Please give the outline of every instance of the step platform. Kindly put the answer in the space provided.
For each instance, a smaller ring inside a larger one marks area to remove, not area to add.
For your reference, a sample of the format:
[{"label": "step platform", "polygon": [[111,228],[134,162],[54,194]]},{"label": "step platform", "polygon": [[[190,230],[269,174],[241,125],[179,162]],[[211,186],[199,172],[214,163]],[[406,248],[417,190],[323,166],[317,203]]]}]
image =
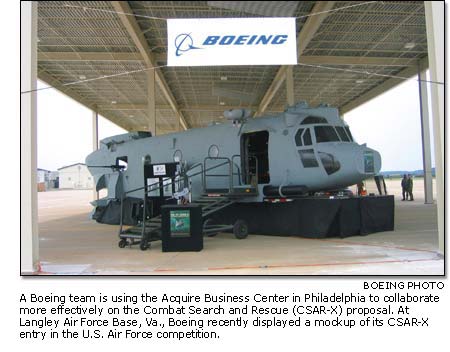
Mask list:
[{"label": "step platform", "polygon": [[249,186],[250,185],[245,185],[243,186],[235,186],[231,191],[231,193],[229,189],[209,189],[205,190],[205,194],[204,195],[208,196],[208,195],[212,198],[215,196],[225,196],[229,198],[233,198],[234,199],[244,197],[253,197],[258,195],[258,191],[257,188]]}]

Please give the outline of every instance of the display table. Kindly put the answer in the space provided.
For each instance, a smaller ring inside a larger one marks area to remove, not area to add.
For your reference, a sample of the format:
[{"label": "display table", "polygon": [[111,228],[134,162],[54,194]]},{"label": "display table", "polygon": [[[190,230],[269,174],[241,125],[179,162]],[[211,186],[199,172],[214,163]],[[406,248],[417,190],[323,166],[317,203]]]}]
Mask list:
[{"label": "display table", "polygon": [[368,196],[364,197],[331,199],[327,198],[311,198],[299,199],[283,203],[235,203],[212,217],[213,221],[219,223],[234,223],[238,218],[246,221],[249,227],[249,234],[284,236],[299,236],[313,238],[320,238],[336,236],[342,237],[371,234],[371,233],[394,230],[394,196]]}]

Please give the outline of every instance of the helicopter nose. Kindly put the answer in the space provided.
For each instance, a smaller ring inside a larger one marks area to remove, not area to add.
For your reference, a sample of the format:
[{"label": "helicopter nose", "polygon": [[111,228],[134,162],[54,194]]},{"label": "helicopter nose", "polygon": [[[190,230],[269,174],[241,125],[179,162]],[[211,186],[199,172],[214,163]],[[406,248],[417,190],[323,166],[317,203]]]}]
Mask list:
[{"label": "helicopter nose", "polygon": [[379,153],[375,150],[365,147],[363,147],[360,153],[357,163],[357,168],[359,173],[365,175],[374,175],[378,174],[381,169],[381,157]]}]

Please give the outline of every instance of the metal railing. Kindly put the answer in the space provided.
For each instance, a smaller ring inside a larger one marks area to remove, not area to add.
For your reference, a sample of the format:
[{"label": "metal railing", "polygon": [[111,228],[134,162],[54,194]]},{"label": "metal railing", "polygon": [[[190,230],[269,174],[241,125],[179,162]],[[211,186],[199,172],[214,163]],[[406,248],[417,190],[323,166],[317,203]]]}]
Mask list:
[{"label": "metal railing", "polygon": [[[204,170],[203,165],[203,163],[200,162],[200,163],[195,164],[190,167],[185,173],[188,179],[188,183],[189,182],[191,178],[198,175],[199,174],[203,175],[202,176],[201,181],[202,179],[202,187],[204,190],[203,177]],[[191,171],[199,167],[200,167],[200,172],[195,174],[190,175],[186,174]]]},{"label": "metal railing", "polygon": [[[227,157],[206,157],[204,160],[203,186],[203,187],[206,192],[207,188],[207,177],[228,177],[228,187],[229,193],[231,193],[233,189],[233,169],[231,159]],[[213,168],[207,169],[206,165],[208,160],[224,160],[226,161],[221,164],[217,165],[217,167],[224,165],[228,165],[228,174],[213,174],[207,175],[207,171],[213,170],[211,169]]]},{"label": "metal railing", "polygon": [[[155,183],[130,190],[122,193],[120,203],[120,221],[119,236],[123,231],[123,206],[124,200],[126,195],[139,191],[144,190],[145,196],[144,195],[143,209],[142,224],[143,222],[142,230],[142,234],[146,233],[145,232],[145,222],[147,218],[147,197],[148,193],[157,190],[159,190],[164,187],[172,184],[172,178],[169,183],[161,185],[159,181]],[[204,174],[208,171],[215,169],[224,165],[228,164],[228,162],[224,162],[205,170],[203,164],[201,163],[194,164],[192,167],[185,171],[185,173],[188,179],[188,181],[195,176],[202,175],[202,183],[203,189],[205,189],[204,178]],[[190,175],[186,174],[190,171],[200,166],[200,171]],[[158,186],[154,188],[153,186]]]},{"label": "metal railing", "polygon": [[[236,154],[231,157],[232,168],[232,176],[238,176],[238,179],[239,185],[242,185],[241,168],[240,170],[239,164],[234,161],[236,157],[237,158],[241,159],[241,156],[237,154]],[[234,167],[238,168],[237,169],[237,173],[234,172]]]},{"label": "metal railing", "polygon": [[[240,168],[234,161],[237,158],[241,158],[241,155],[233,155],[231,159],[226,157],[206,157],[203,163],[199,163],[195,164],[185,171],[183,175],[178,175],[182,177],[186,176],[188,182],[194,177],[201,175],[201,178],[203,191],[207,191],[207,177],[228,177],[229,180],[228,185],[228,189],[230,193],[232,192],[234,187],[233,178],[236,174],[238,177],[239,185],[242,185],[242,176]],[[120,223],[119,236],[123,231],[123,206],[124,200],[128,194],[143,190],[144,190],[143,215],[142,216],[142,236],[144,236],[147,217],[147,197],[149,193],[167,186],[172,185],[173,181],[178,182],[183,179],[178,178],[170,178],[170,182],[163,184],[159,181],[152,184],[137,188],[121,193],[120,208]],[[248,169],[247,172],[249,182],[254,175],[258,184],[258,159],[254,156],[250,156],[249,159],[255,160],[255,171],[252,175]],[[207,172],[226,165],[228,165],[228,174],[220,174],[208,175]],[[225,160],[224,162],[207,168],[207,160]],[[190,175],[186,174],[197,168],[201,170]],[[234,168],[235,164],[237,168],[237,173],[234,172]]]}]

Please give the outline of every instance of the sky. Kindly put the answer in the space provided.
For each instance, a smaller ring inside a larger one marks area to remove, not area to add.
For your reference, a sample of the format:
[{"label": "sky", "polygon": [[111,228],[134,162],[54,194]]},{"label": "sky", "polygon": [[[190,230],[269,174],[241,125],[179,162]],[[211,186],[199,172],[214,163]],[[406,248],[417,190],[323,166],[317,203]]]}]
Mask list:
[{"label": "sky", "polygon": [[[380,152],[382,159],[382,171],[411,171],[423,169],[420,113],[418,81],[417,77],[404,82],[370,101],[345,114],[344,119],[349,125],[355,140],[360,144],[367,142],[367,146]],[[431,136],[432,164],[434,168],[434,149],[432,128],[430,128]],[[428,83],[428,96],[430,99],[430,88]],[[431,110],[431,100],[428,105]],[[430,125],[431,123],[431,111],[430,112]]]},{"label": "sky", "polygon": [[[45,89],[38,92],[37,96],[38,146],[38,167],[44,169],[53,171],[65,166],[81,162],[84,163],[87,155],[92,152],[92,111],[55,89]],[[103,117],[99,116],[98,128],[99,140],[106,137],[123,133],[126,133],[126,131]],[[38,88],[49,87],[45,83],[38,81]]]},{"label": "sky", "polygon": [[[386,92],[378,97],[345,114],[344,118],[351,128],[353,136],[358,143],[367,143],[367,146],[380,152],[382,159],[382,171],[394,171],[399,170],[410,171],[422,169],[422,155],[418,84],[417,80],[411,79]],[[38,92],[38,167],[52,171],[67,165],[85,161],[86,156],[92,151],[92,112],[88,109],[55,89],[46,89]],[[99,115],[99,139],[118,134],[127,132]],[[38,82],[38,88],[47,87],[43,82]]]}]

